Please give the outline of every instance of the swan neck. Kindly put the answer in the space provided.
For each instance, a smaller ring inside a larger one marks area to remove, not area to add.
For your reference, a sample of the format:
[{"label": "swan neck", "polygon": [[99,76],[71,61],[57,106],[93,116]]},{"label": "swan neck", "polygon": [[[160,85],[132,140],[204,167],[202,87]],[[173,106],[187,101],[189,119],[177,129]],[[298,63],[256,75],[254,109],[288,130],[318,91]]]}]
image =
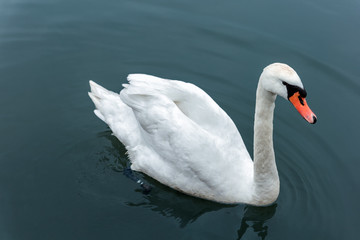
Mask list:
[{"label": "swan neck", "polygon": [[275,201],[279,192],[279,178],[275,160],[275,156],[273,146],[273,116],[274,112],[276,95],[264,89],[261,84],[261,78],[257,87],[256,99],[254,133],[254,198],[259,200],[261,204],[269,204]]}]

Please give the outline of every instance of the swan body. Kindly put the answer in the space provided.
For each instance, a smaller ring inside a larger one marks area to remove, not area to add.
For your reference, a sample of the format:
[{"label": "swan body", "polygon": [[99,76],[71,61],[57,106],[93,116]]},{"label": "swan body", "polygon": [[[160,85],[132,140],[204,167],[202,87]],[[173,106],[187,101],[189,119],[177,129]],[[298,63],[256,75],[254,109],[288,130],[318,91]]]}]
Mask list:
[{"label": "swan body", "polygon": [[254,160],[253,162],[234,123],[221,107],[217,105],[209,95],[193,84],[175,80],[168,80],[144,74],[130,74],[128,78],[129,84],[124,84],[120,94],[112,92],[90,81],[91,90],[89,94],[96,107],[95,114],[102,120],[109,125],[114,134],[126,147],[131,163],[131,168],[136,171],[142,172],[164,184],[174,189],[193,196],[223,203],[245,203],[253,205],[269,205],[277,199],[279,192],[279,179],[275,161],[272,139],[273,117],[276,95],[289,99],[305,119],[311,123],[315,123],[316,117],[307,106],[305,99],[306,94],[300,79],[294,70],[285,64],[275,63],[266,67],[260,77],[257,90],[256,99],[254,134]]}]

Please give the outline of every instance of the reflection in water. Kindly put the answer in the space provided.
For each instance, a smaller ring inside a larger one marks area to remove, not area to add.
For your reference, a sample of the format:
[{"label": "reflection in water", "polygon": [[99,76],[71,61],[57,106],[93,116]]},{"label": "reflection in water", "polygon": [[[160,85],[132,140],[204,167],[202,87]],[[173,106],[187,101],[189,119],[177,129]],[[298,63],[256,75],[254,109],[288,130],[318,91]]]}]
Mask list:
[{"label": "reflection in water", "polygon": [[130,206],[141,206],[152,210],[166,217],[172,217],[177,220],[181,228],[184,228],[188,224],[196,221],[199,217],[205,213],[215,211],[224,208],[229,207],[233,207],[233,205],[225,205],[204,200],[197,198],[191,197],[166,187],[160,187],[158,183],[154,189],[148,195],[144,195],[143,201],[136,203],[126,203]]},{"label": "reflection in water", "polygon": [[[186,227],[188,223],[193,223],[203,214],[225,208],[231,208],[237,205],[227,205],[213,202],[193,197],[183,194],[168,187],[147,176],[140,173],[133,172],[133,176],[130,177],[126,174],[129,164],[124,157],[125,152],[124,148],[117,138],[111,135],[111,131],[105,131],[98,135],[98,136],[107,138],[111,143],[112,147],[106,148],[103,154],[107,155],[100,158],[101,163],[107,161],[107,167],[110,167],[113,171],[122,172],[128,177],[133,180],[132,178],[140,179],[146,184],[152,187],[151,193],[144,192],[144,189],[139,187],[139,189],[135,191],[143,193],[142,201],[137,203],[131,202],[126,203],[128,206],[148,208],[166,217],[174,217],[179,223],[181,228]],[[265,207],[245,206],[244,210],[244,214],[242,218],[240,227],[237,233],[237,239],[241,239],[250,226],[257,235],[263,239],[267,236],[268,226],[264,225],[266,221],[272,218],[276,211],[277,204],[273,204],[273,205]],[[109,159],[117,159],[110,163]],[[111,158],[107,157],[111,154]]]},{"label": "reflection in water", "polygon": [[[109,140],[111,144],[111,147],[105,147],[104,152],[98,153],[101,155],[99,161],[106,164],[107,167],[117,172],[122,172],[125,167],[126,169],[126,167],[128,163],[127,159],[124,157],[126,153],[126,150],[122,143],[114,136],[113,137],[112,132],[113,131],[110,130],[99,133],[97,136],[101,138],[105,138]],[[111,158],[108,157],[111,156]]]},{"label": "reflection in water", "polygon": [[251,226],[261,239],[265,239],[266,235],[267,237],[268,226],[264,225],[265,222],[273,217],[276,211],[277,204],[273,204],[273,205],[265,207],[246,206],[244,215],[242,219],[240,228],[238,231],[238,239],[241,239],[244,234],[245,234],[247,229]]}]

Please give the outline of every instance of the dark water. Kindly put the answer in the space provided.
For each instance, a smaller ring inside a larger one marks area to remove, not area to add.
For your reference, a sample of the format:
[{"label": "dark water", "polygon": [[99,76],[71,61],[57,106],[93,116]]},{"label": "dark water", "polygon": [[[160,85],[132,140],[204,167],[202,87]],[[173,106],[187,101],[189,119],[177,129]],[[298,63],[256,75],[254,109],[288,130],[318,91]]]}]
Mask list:
[{"label": "dark water", "polygon": [[[1,0],[0,5],[0,132],[0,239],[359,239],[360,193],[359,169],[360,75],[360,2],[354,0],[334,1],[316,0],[294,1],[290,0],[220,1],[111,0],[107,1],[81,0]],[[125,149],[111,134],[110,130],[92,113],[93,105],[87,95],[89,78],[117,92],[128,73],[139,72],[192,82],[204,89],[227,111],[238,127],[248,148],[252,152],[253,117],[257,81],[263,67],[272,62],[285,62],[297,70],[308,91],[308,103],[318,117],[317,125],[308,125],[287,102],[279,98],[275,114],[274,143],[281,183],[281,192],[276,204],[264,209],[242,205],[222,205],[186,196],[170,189],[143,175],[137,175],[155,188],[150,194],[144,195],[139,186],[124,176],[123,171],[127,164]]]}]

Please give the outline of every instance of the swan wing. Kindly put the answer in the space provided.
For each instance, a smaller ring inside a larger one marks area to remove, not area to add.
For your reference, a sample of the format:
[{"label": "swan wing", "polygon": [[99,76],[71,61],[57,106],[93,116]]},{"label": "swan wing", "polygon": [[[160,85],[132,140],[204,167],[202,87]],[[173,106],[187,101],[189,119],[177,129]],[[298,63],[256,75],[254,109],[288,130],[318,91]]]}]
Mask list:
[{"label": "swan wing", "polygon": [[[125,85],[125,89],[123,91],[127,96],[131,95],[146,96],[163,96],[173,102],[179,108],[186,118],[188,118],[197,124],[198,127],[208,132],[225,140],[235,141],[235,145],[244,145],[243,141],[235,125],[231,119],[226,113],[208,94],[198,87],[193,84],[175,80],[168,80],[153,76],[142,74],[130,74],[128,77],[129,85]],[[136,101],[134,96],[133,101],[127,101],[126,103],[134,109],[136,108]]]},{"label": "swan wing", "polygon": [[[113,93],[105,89],[91,91],[91,96],[97,108],[94,113],[107,123],[118,138],[127,148],[132,165],[132,169],[143,172],[166,185],[183,192],[196,196],[212,200],[226,202],[235,202],[234,197],[238,192],[250,192],[240,188],[247,188],[252,175],[252,162],[240,135],[231,119],[204,91],[192,84],[174,80],[168,80],[142,74],[132,74],[128,76],[129,84],[124,84],[124,88],[119,94]],[[101,91],[108,91],[105,98],[98,96]]]}]

